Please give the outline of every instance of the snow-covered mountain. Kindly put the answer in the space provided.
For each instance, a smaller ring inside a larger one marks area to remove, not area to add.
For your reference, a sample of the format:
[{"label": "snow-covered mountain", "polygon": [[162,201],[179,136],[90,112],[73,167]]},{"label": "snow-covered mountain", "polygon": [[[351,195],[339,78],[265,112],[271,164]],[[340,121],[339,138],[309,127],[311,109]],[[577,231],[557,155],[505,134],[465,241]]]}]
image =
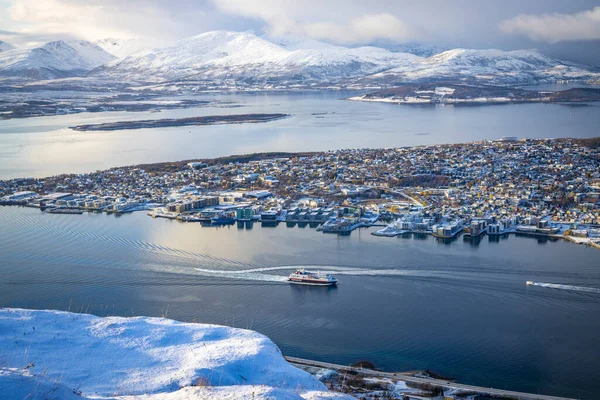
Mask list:
[{"label": "snow-covered mountain", "polygon": [[244,81],[294,81],[301,84],[308,80],[317,81],[334,81],[368,75],[394,67],[409,65],[419,57],[410,54],[394,53],[384,49],[373,47],[348,48],[316,42],[300,44],[290,47],[284,47],[247,32],[213,31],[177,42],[173,45],[112,62],[96,72],[101,75],[148,81],[159,79],[175,80],[190,79],[236,79]]},{"label": "snow-covered mountain", "polygon": [[249,32],[212,31],[180,41],[165,47],[157,47],[155,42],[145,42],[141,40],[104,39],[95,44],[83,41],[71,42],[57,41],[32,49],[15,49],[0,53],[0,76],[16,76],[45,79],[88,75],[93,81],[102,83],[125,82],[129,85],[151,85],[156,89],[167,87],[174,90],[208,88],[217,90],[231,87],[258,89],[336,86],[349,87],[391,86],[408,82],[441,81],[489,83],[498,85],[549,82],[560,80],[600,80],[600,73],[587,67],[553,59],[532,50],[509,51],[456,49],[439,52],[439,48],[408,45],[398,45],[386,49],[374,46],[344,47],[312,40],[293,38],[272,41]]},{"label": "snow-covered mountain", "polygon": [[550,58],[532,50],[503,51],[494,49],[484,50],[460,49],[452,49],[420,60],[408,66],[396,67],[368,77],[367,80],[382,82],[388,81],[407,82],[414,82],[430,80],[442,80],[475,81],[499,84],[516,84],[542,82],[570,79],[598,78],[599,75],[594,73],[587,67]]},{"label": "snow-covered mountain", "polygon": [[117,58],[123,58],[133,54],[149,50],[156,46],[142,39],[136,38],[125,39],[117,38],[106,38],[92,42],[104,50]]},{"label": "snow-covered mountain", "polygon": [[417,55],[421,57],[430,57],[437,54],[442,53],[450,48],[431,45],[427,45],[416,43],[401,43],[399,44],[374,44],[374,46],[384,48],[393,52],[397,52],[406,53]]},{"label": "snow-covered mountain", "polygon": [[0,52],[4,52],[7,51],[14,49],[14,46],[6,42],[0,40]]},{"label": "snow-covered mountain", "polygon": [[88,41],[53,41],[39,47],[11,50],[0,53],[0,76],[10,76],[25,77],[37,79],[50,79],[83,75],[95,68],[107,63],[115,58],[98,46]]},{"label": "snow-covered mountain", "polygon": [[[249,32],[214,31],[183,40],[170,46],[116,60],[94,72],[95,76],[146,82],[175,81],[211,81],[216,87],[227,81],[240,85],[260,85],[299,86],[310,84],[392,84],[430,80],[466,80],[504,84],[546,82],[564,79],[597,79],[598,75],[586,67],[555,60],[531,50],[510,51],[453,49],[424,57],[407,52],[419,52],[417,48],[395,47],[394,51],[372,46],[352,48],[337,46],[312,40],[282,40],[275,43]],[[434,53],[438,50],[431,48],[421,54]]]}]

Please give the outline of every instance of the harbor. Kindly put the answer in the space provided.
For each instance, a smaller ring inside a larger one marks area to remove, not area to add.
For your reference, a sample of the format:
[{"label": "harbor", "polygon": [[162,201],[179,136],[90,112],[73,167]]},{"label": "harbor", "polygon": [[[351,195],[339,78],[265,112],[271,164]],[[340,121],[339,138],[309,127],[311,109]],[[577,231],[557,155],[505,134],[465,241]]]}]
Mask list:
[{"label": "harbor", "polygon": [[[432,370],[441,375],[456,378],[458,382],[481,386],[588,399],[595,399],[593,372],[600,368],[593,353],[574,351],[555,355],[557,363],[534,368],[522,367],[542,354],[555,351],[557,340],[572,350],[584,343],[596,344],[598,293],[525,285],[527,281],[600,288],[597,265],[597,250],[560,240],[510,234],[506,236],[482,236],[479,240],[438,239],[429,234],[406,234],[392,239],[370,235],[383,227],[358,228],[349,235],[323,234],[312,228],[289,227],[282,221],[276,226],[263,227],[259,221],[241,221],[233,225],[215,226],[147,216],[144,211],[118,216],[86,211],[82,215],[46,214],[30,207],[0,207],[2,252],[5,277],[0,284],[0,301],[13,307],[36,307],[82,310],[98,315],[161,316],[168,312],[169,318],[253,329],[272,338],[285,355],[346,365],[365,358],[386,371]],[[328,273],[340,280],[334,288],[288,284],[287,279],[297,268]],[[503,340],[506,326],[522,338],[519,343]],[[438,352],[441,333],[451,342],[450,351]],[[563,323],[567,319],[586,328],[576,331]]]}]

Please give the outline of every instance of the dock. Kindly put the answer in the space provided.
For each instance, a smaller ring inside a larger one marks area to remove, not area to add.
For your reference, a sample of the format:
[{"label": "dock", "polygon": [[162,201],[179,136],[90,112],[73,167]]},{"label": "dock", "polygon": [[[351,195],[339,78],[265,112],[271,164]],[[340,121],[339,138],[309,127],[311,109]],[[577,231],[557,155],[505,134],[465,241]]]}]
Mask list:
[{"label": "dock", "polygon": [[545,395],[482,387],[457,383],[451,381],[425,377],[419,377],[413,376],[407,373],[399,373],[385,372],[364,368],[347,366],[318,361],[304,359],[295,357],[285,356],[285,359],[290,363],[302,369],[308,367],[327,369],[334,370],[340,372],[350,373],[365,377],[384,379],[388,379],[394,381],[403,381],[408,384],[418,387],[423,386],[436,387],[445,390],[463,391],[469,393],[475,393],[499,399],[540,400],[574,400],[576,399]]}]

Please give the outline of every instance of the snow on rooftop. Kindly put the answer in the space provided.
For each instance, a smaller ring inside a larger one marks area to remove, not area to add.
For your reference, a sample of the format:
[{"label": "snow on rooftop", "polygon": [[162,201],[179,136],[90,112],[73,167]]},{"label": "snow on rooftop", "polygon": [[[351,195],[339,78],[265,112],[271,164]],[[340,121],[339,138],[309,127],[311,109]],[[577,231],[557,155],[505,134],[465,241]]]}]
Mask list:
[{"label": "snow on rooftop", "polygon": [[45,399],[50,398],[108,398],[177,399],[234,399],[238,398],[273,399],[351,399],[344,395],[327,391],[324,385],[313,376],[287,363],[276,345],[266,337],[253,331],[214,325],[184,323],[162,318],[137,317],[133,318],[105,317],[46,310],[0,309],[0,393],[7,398]]}]

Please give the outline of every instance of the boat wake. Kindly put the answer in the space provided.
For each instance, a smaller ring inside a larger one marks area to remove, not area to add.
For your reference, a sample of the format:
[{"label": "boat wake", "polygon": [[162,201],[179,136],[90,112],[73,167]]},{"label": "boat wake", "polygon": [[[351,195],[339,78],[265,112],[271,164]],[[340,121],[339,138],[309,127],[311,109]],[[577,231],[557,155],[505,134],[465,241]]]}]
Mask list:
[{"label": "boat wake", "polygon": [[273,268],[259,268],[243,270],[212,270],[200,268],[195,268],[196,271],[203,275],[215,277],[215,276],[235,279],[256,281],[269,282],[287,282],[287,276],[274,275],[270,274],[262,274],[261,272],[284,269],[280,267],[275,267]]},{"label": "boat wake", "polygon": [[287,282],[287,276],[268,274],[268,272],[275,271],[291,271],[302,268],[318,273],[336,275],[361,276],[371,276],[375,277],[390,276],[398,276],[419,277],[428,278],[432,277],[439,278],[441,277],[459,279],[465,279],[464,274],[453,272],[419,270],[397,269],[368,269],[347,267],[331,266],[296,266],[283,266],[267,267],[239,270],[216,270],[200,268],[195,268],[196,271],[204,275],[210,276],[227,277],[234,279],[262,281],[277,282]]},{"label": "boat wake", "polygon": [[538,282],[528,282],[528,285],[532,286],[536,286],[555,289],[584,292],[591,293],[595,293],[600,294],[600,288],[586,287],[570,285],[558,284]]}]

